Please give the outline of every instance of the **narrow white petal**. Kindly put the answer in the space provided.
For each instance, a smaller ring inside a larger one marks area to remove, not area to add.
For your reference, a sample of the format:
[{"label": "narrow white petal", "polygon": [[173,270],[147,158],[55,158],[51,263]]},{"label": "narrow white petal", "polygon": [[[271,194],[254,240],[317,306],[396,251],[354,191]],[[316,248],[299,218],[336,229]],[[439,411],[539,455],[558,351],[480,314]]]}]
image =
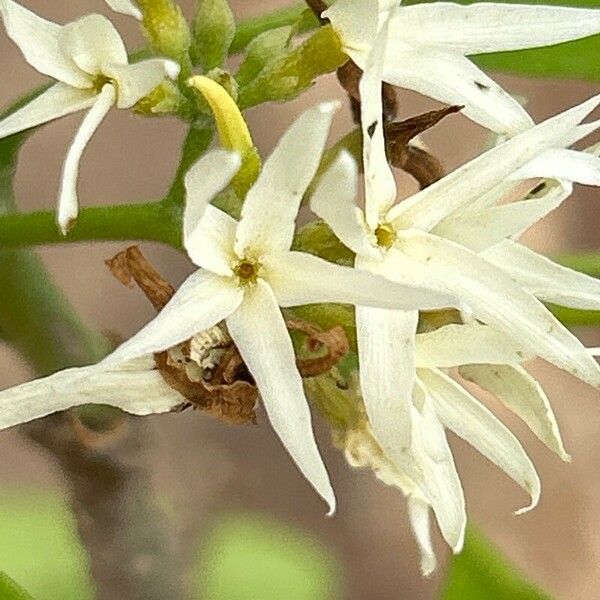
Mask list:
[{"label": "narrow white petal", "polygon": [[96,100],[97,95],[95,91],[78,89],[63,83],[57,83],[21,108],[0,121],[0,139],[15,133],[26,130],[64,116],[93,106]]},{"label": "narrow white petal", "polygon": [[184,218],[184,245],[190,257],[197,265],[226,276],[231,273],[231,260],[237,222],[223,212],[209,204],[212,199],[227,186],[241,165],[239,153],[218,149],[207,153],[189,170],[185,177],[186,203]]},{"label": "narrow white petal", "polygon": [[391,29],[392,34],[406,43],[417,46],[424,45],[437,47],[466,55],[515,50],[552,45],[589,36],[600,32],[600,10],[553,6],[530,6],[522,4],[476,3],[466,6],[445,2],[403,7],[395,16]]},{"label": "narrow white petal", "polygon": [[[340,36],[343,45],[354,60],[354,53],[362,52],[366,59],[366,54],[376,38],[379,18],[378,11],[373,2],[362,0],[337,0],[322,16],[330,20],[335,30]],[[384,6],[385,10],[392,7]],[[364,63],[359,65],[362,69]]]},{"label": "narrow white petal", "polygon": [[396,246],[399,251],[395,255],[398,270],[414,280],[415,284],[439,285],[441,290],[456,293],[473,312],[475,317],[511,337],[525,349],[530,351],[596,387],[600,387],[600,368],[586,352],[580,341],[553,316],[541,303],[501,270],[470,251],[448,240],[413,230],[401,233]]},{"label": "narrow white petal", "polygon": [[99,364],[107,368],[144,355],[162,351],[189,339],[194,335],[211,327],[224,319],[237,309],[243,297],[243,292],[231,279],[218,276],[199,269],[187,279],[162,311],[134,336],[123,344]]},{"label": "narrow white petal", "polygon": [[70,58],[82,71],[91,75],[103,74],[103,66],[111,64],[126,64],[128,60],[126,48],[119,34],[112,23],[104,16],[92,13],[62,27],[58,36],[59,46],[65,56]]},{"label": "narrow white petal", "polygon": [[460,552],[463,546],[467,519],[466,515],[464,494],[444,429],[439,421],[432,401],[423,385],[417,380],[417,392],[420,408],[413,407],[413,415],[412,419],[414,448],[417,458],[417,468],[420,474],[420,484],[425,496],[433,508],[442,535],[455,553]]},{"label": "narrow white petal", "polygon": [[357,254],[372,254],[377,255],[375,236],[368,231],[362,211],[356,204],[357,183],[358,175],[355,161],[347,152],[342,151],[331,166],[323,175],[310,201],[311,210],[325,221],[344,245]]},{"label": "narrow white petal", "polygon": [[88,404],[107,404],[137,415],[167,412],[183,402],[183,397],[165,383],[159,373],[150,369],[101,370],[96,365],[89,367],[77,368],[61,371],[51,376],[26,383],[0,392],[0,430],[76,406]]},{"label": "narrow white petal", "polygon": [[531,293],[542,300],[565,306],[587,310],[600,310],[600,280],[557,264],[545,257],[512,240],[506,240],[490,248],[483,253],[483,257],[506,272]]},{"label": "narrow white petal", "polygon": [[296,367],[293,347],[282,315],[274,295],[268,285],[259,280],[245,295],[244,300],[237,309],[227,320],[228,329],[257,385],[270,422],[295,463],[303,474],[329,506],[331,515],[335,510],[335,496],[314,437],[310,411],[303,390],[302,380]]},{"label": "narrow white petal", "polygon": [[363,160],[365,175],[365,211],[367,223],[371,229],[375,229],[379,223],[381,218],[393,204],[396,198],[397,190],[394,177],[387,160],[383,125],[382,85],[389,19],[384,22],[380,30],[364,67],[364,73],[359,84],[361,103],[361,121],[363,145]]},{"label": "narrow white petal", "polygon": [[572,193],[572,185],[568,182],[547,182],[543,191],[531,199],[495,206],[487,207],[478,211],[469,211],[452,219],[446,219],[434,228],[435,234],[458,243],[478,253],[487,249],[510,237],[518,237],[525,231],[548,214],[560,206]]},{"label": "narrow white petal", "polygon": [[500,468],[531,496],[531,505],[517,512],[522,513],[535,507],[538,503],[541,489],[540,482],[534,466],[517,439],[490,411],[453,380],[439,370],[423,369],[419,371],[419,378],[427,388],[429,396],[434,402],[436,412],[443,424],[468,442],[477,450]]},{"label": "narrow white petal", "polygon": [[295,226],[295,221],[302,197],[316,173],[327,138],[334,111],[340,106],[338,102],[330,102],[321,104],[303,113],[282,137],[271,155],[266,161],[256,182],[247,195],[243,207],[236,243],[236,251],[241,257],[248,251],[261,253],[273,250],[286,250],[290,248]]},{"label": "narrow white petal", "polygon": [[421,554],[420,568],[423,576],[427,577],[435,571],[437,564],[436,557],[433,548],[431,536],[430,513],[430,505],[418,498],[408,498],[408,513],[410,525]]},{"label": "narrow white petal", "polygon": [[389,215],[390,219],[395,220],[398,227],[414,227],[430,230],[440,221],[461,207],[467,205],[499,184],[520,168],[547,150],[563,143],[567,135],[572,132],[578,123],[600,103],[600,96],[591,99],[524,132],[486,152],[432,185],[392,208]]},{"label": "narrow white petal", "polygon": [[596,186],[600,186],[600,158],[589,153],[561,148],[548,150],[519,169],[512,175],[510,179],[522,179],[549,178]]},{"label": "narrow white petal", "polygon": [[500,134],[512,136],[527,129],[533,125],[532,119],[521,105],[509,94],[468,59],[460,55],[442,51],[431,47],[406,48],[402,45],[390,43],[387,51],[383,80],[394,85],[413,90],[447,104],[464,106],[462,113],[479,124]]},{"label": "narrow white petal", "polygon": [[142,20],[143,16],[141,12],[135,5],[131,0],[105,0],[108,5],[111,9],[115,11],[126,15],[131,16],[138,20]]},{"label": "narrow white petal", "polygon": [[418,367],[425,368],[437,367],[448,368],[460,365],[477,363],[496,364],[518,364],[536,356],[531,352],[525,351],[515,340],[489,326],[474,323],[465,325],[449,324],[432,332],[418,334],[416,338],[416,363]]},{"label": "narrow white petal", "polygon": [[366,411],[373,432],[377,440],[387,454],[394,458],[400,453],[406,453],[411,445],[411,405],[416,373],[415,366],[415,337],[418,320],[418,311],[395,311],[357,306],[356,319],[360,383]]},{"label": "narrow white petal", "polygon": [[212,205],[208,205],[202,218],[186,242],[186,249],[190,257],[198,266],[223,276],[233,276],[232,268],[239,259],[235,256],[234,247],[237,221],[223,211]]},{"label": "narrow white petal", "polygon": [[113,85],[107,84],[103,88],[92,107],[85,117],[68,151],[63,168],[58,204],[57,220],[61,231],[66,235],[76,219],[78,214],[77,182],[79,171],[79,164],[83,153],[92,136],[110,109],[114,106],[116,98],[116,92]]},{"label": "narrow white petal", "polygon": [[117,104],[119,108],[125,109],[133,106],[142,98],[148,94],[162,82],[166,77],[175,78],[179,71],[179,65],[169,60],[155,58],[131,64],[113,64],[105,65],[103,69],[104,74],[112,78],[117,82],[118,98]]},{"label": "narrow white petal", "polygon": [[333,302],[403,310],[432,309],[456,305],[456,299],[450,294],[435,292],[425,284],[421,287],[391,281],[383,277],[361,269],[340,266],[306,253],[298,252],[287,252],[269,256],[263,264],[266,279],[273,288],[281,306],[296,306],[305,304]]},{"label": "narrow white petal", "polygon": [[555,452],[562,460],[570,461],[570,457],[564,447],[556,419],[549,401],[540,384],[519,365],[482,365],[474,364],[461,367],[459,371],[461,376],[477,385],[492,394],[510,410],[522,419],[536,436],[551,450]]},{"label": "narrow white petal", "polygon": [[62,28],[57,24],[46,20],[11,0],[0,0],[0,12],[8,35],[20,49],[28,63],[40,72],[72,86],[83,88],[90,88],[92,84],[91,80],[86,73],[82,72],[60,49],[58,39]]}]

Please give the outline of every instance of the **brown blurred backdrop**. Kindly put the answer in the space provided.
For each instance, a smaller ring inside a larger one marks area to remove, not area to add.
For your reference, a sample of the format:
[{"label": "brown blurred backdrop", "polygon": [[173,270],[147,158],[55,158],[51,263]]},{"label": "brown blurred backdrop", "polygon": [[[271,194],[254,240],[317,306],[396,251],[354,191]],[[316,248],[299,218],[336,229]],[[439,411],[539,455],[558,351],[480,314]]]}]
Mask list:
[{"label": "brown blurred backdrop", "polygon": [[[295,469],[261,414],[258,427],[233,428],[196,412],[150,419],[155,441],[150,450],[159,491],[173,506],[182,538],[192,542],[222,509],[248,508],[301,527],[320,539],[342,560],[347,600],[434,599],[439,580],[422,580],[418,573],[417,553],[407,527],[404,502],[399,494],[378,484],[369,473],[351,472],[330,444],[325,427],[320,427],[320,442],[340,501],[337,517],[324,518],[324,507]],[[537,370],[553,402],[573,464],[562,464],[534,439],[517,420],[500,411],[500,415],[522,439],[538,467],[544,484],[541,505],[533,512],[517,518],[511,513],[526,501],[513,483],[461,441],[452,439],[472,518],[521,567],[561,600],[597,599],[600,583],[600,409],[596,392],[542,365]],[[184,127],[173,119],[140,119],[124,112],[113,111],[92,141],[82,163],[79,194],[83,205],[109,204],[162,197],[175,167]],[[85,319],[98,329],[128,336],[152,317],[152,311],[138,292],[126,289],[110,276],[102,262],[121,248],[121,244],[81,245],[40,249],[48,268]],[[34,135],[23,150],[17,177],[18,202],[23,211],[53,207],[63,157],[81,118],[80,114],[49,125]],[[532,246],[545,251],[598,248],[598,191],[579,189],[573,198],[528,236]],[[0,434],[0,486],[7,489],[16,486],[50,488],[62,492],[62,479],[47,457],[24,440],[17,430]],[[501,76],[509,91],[527,98],[527,107],[537,121],[598,92],[596,87],[578,82],[532,81]],[[300,100],[284,105],[267,105],[247,114],[258,146],[266,154],[285,127],[306,106],[321,99],[343,97],[333,77],[326,78]],[[446,120],[425,138],[450,169],[477,153],[486,139],[483,131],[460,116]],[[2,32],[0,36],[0,107],[44,81],[26,62]],[[91,11],[109,13],[101,0],[44,1],[28,0],[23,4],[61,23]],[[164,247],[144,245],[143,249],[170,280],[178,284],[192,268],[186,257]],[[30,378],[30,371],[9,348],[0,346],[0,389]],[[284,4],[284,0],[231,0],[239,18]],[[401,93],[402,116],[409,116],[434,105],[415,95]],[[142,41],[135,23],[128,18],[110,15],[133,48]],[[346,109],[337,117],[334,136],[344,133],[351,123]],[[589,343],[600,343],[595,332],[582,332]],[[195,0],[181,0],[189,15]],[[440,556],[446,552],[437,540]]]}]

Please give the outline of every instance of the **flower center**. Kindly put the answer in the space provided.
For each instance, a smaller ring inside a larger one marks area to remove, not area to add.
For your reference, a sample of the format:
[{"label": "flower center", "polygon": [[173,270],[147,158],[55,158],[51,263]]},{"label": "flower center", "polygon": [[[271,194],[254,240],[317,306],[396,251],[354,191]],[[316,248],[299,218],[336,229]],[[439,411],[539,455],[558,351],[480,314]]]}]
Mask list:
[{"label": "flower center", "polygon": [[116,82],[111,78],[103,74],[98,74],[100,75],[95,76],[93,83],[93,88],[95,92],[99,94],[102,90],[105,85],[110,84],[116,87]]},{"label": "flower center", "polygon": [[384,248],[389,249],[394,243],[396,239],[396,233],[394,229],[391,225],[387,224],[379,224],[375,231],[375,235],[377,240],[378,245]]},{"label": "flower center", "polygon": [[251,261],[247,259],[242,259],[237,265],[234,269],[235,275],[240,279],[240,283],[244,284],[249,283],[254,283],[258,276],[259,264],[255,262]]}]

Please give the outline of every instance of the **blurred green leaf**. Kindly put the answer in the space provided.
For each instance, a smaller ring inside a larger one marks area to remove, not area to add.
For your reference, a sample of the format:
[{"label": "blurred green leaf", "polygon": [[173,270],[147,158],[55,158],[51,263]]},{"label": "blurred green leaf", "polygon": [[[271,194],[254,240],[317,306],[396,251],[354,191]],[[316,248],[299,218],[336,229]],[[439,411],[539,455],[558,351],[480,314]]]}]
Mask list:
[{"label": "blurred green leaf", "polygon": [[0,573],[0,600],[33,600],[31,596],[11,579],[3,573]]},{"label": "blurred green leaf", "polygon": [[340,566],[325,547],[301,532],[259,517],[248,515],[238,515],[226,518],[217,525],[202,547],[196,586],[202,600],[335,600],[340,598],[338,575]]},{"label": "blurred green leaf", "polygon": [[[471,58],[480,66],[486,69],[503,71],[525,76],[571,78],[575,78],[596,81],[600,80],[600,34],[584,39],[549,47],[474,56]],[[536,4],[596,8],[600,8],[600,0],[503,0],[503,2],[518,4]],[[462,4],[471,4],[479,0],[456,0]],[[410,1],[405,4],[415,4],[419,2]]]},{"label": "blurred green leaf", "polygon": [[551,600],[551,597],[526,580],[505,558],[492,544],[471,527],[468,531],[463,552],[453,558],[445,589],[442,595],[442,600]]},{"label": "blurred green leaf", "polygon": [[[0,568],[28,589],[35,600],[92,600],[93,596],[88,574],[89,570],[87,555],[78,538],[74,519],[66,503],[56,496],[39,492],[21,492],[0,493]],[[29,595],[15,596],[6,595],[4,581],[0,577],[0,600],[19,599],[30,599]]]}]

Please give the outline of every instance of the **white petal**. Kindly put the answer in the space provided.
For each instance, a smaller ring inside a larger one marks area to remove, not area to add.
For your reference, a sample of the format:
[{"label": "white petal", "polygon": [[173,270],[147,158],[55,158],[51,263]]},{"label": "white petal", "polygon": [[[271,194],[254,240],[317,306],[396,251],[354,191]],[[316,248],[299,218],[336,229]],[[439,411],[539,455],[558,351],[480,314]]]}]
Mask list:
[{"label": "white petal", "polygon": [[359,84],[361,103],[361,121],[363,145],[363,161],[365,173],[365,210],[367,223],[373,231],[379,223],[381,218],[393,204],[396,198],[397,190],[394,177],[387,160],[383,127],[382,84],[389,18],[381,28],[366,62],[363,75]]},{"label": "white petal", "polygon": [[113,366],[140,356],[164,350],[189,339],[196,334],[210,328],[227,317],[236,310],[243,298],[243,292],[231,279],[217,276],[203,270],[199,270],[187,278],[170,301],[160,313],[134,336],[123,344],[100,363],[104,367]]},{"label": "white petal", "polygon": [[586,310],[600,310],[600,280],[557,264],[545,257],[516,242],[507,240],[490,248],[483,254],[484,258],[502,269],[510,275],[531,293],[542,300],[565,306]]},{"label": "white petal", "polygon": [[231,271],[231,262],[237,222],[215,207],[209,205],[210,201],[227,186],[241,165],[239,153],[219,149],[208,152],[189,170],[185,177],[186,203],[184,218],[184,245],[190,257],[197,265],[223,275],[229,275]]},{"label": "white petal", "polygon": [[434,46],[465,55],[515,50],[552,45],[589,36],[600,32],[600,10],[555,6],[531,6],[515,4],[485,3],[476,3],[466,6],[445,2],[403,7],[397,14],[391,28],[392,35],[405,42],[417,46]]},{"label": "white petal", "polygon": [[303,390],[302,380],[296,367],[293,347],[284,320],[273,293],[267,284],[259,280],[246,294],[241,305],[227,320],[228,329],[256,383],[271,424],[300,470],[329,506],[331,515],[335,510],[335,496],[313,434],[310,411]]},{"label": "white petal", "polygon": [[600,95],[544,122],[486,152],[432,185],[392,208],[389,219],[395,219],[398,227],[415,227],[430,230],[439,222],[462,206],[465,206],[504,181],[517,170],[547,150],[563,143],[567,134],[572,133],[576,125],[600,103]]},{"label": "white petal", "polygon": [[471,444],[477,450],[500,468],[531,496],[530,506],[517,512],[522,513],[535,507],[538,503],[541,489],[540,482],[534,466],[517,439],[490,411],[453,380],[439,370],[419,369],[419,378],[427,388],[429,396],[434,402],[436,412],[443,424]]},{"label": "white petal", "polygon": [[356,204],[357,181],[358,175],[355,161],[347,152],[343,151],[339,155],[329,169],[323,174],[315,191],[310,200],[310,206],[313,212],[326,222],[343,244],[357,254],[377,254],[375,236],[368,231],[362,211]]},{"label": "white petal", "polygon": [[[341,38],[343,46],[353,59],[356,53],[361,53],[366,59],[366,54],[376,38],[379,18],[377,9],[372,1],[358,0],[338,0],[326,11],[321,15],[330,20],[334,28]],[[365,64],[359,64],[362,68]]]},{"label": "white petal", "polygon": [[462,113],[479,124],[491,130],[504,135],[514,135],[531,127],[533,122],[523,107],[509,94],[468,59],[460,55],[444,52],[430,47],[406,48],[402,45],[389,43],[387,52],[383,79],[390,84],[416,91],[446,104],[464,106]]},{"label": "white petal", "polygon": [[232,276],[233,272],[232,268],[238,260],[233,249],[234,247],[237,221],[223,211],[212,205],[208,205],[201,220],[186,243],[186,249],[190,257],[196,265],[223,276]]},{"label": "white petal", "polygon": [[474,323],[464,325],[450,324],[442,327],[432,332],[418,334],[416,340],[416,363],[418,367],[430,368],[435,367],[448,368],[460,365],[478,363],[501,364],[517,364],[534,357],[533,353],[525,351],[511,338],[489,326]]},{"label": "white petal", "polygon": [[361,390],[368,419],[377,441],[392,459],[396,459],[399,453],[405,454],[411,445],[411,414],[412,394],[416,376],[415,363],[415,337],[418,320],[418,311],[395,311],[373,308],[357,307],[356,320]]},{"label": "white petal", "polygon": [[266,161],[256,182],[247,195],[243,207],[237,234],[236,251],[241,258],[248,250],[252,253],[259,253],[289,249],[292,241],[296,218],[302,197],[316,173],[327,138],[334,111],[339,107],[339,102],[321,103],[301,115],[282,137],[271,155]]},{"label": "white petal", "polygon": [[107,84],[103,88],[92,107],[85,117],[68,151],[63,168],[58,204],[57,220],[61,231],[66,235],[76,219],[78,214],[77,182],[79,171],[79,164],[84,150],[98,127],[109,111],[114,105],[116,98],[116,92],[113,85]]},{"label": "white petal", "polygon": [[91,79],[74,64],[69,57],[64,55],[59,47],[58,38],[62,27],[57,24],[46,20],[11,0],[0,0],[0,12],[8,35],[20,49],[28,63],[40,72],[72,86],[83,88],[89,88],[93,85]]},{"label": "white petal", "polygon": [[334,302],[403,310],[431,309],[451,306],[455,304],[455,298],[449,294],[435,292],[426,286],[420,287],[392,282],[387,279],[364,270],[340,266],[306,253],[298,252],[287,252],[269,256],[263,264],[266,279],[273,288],[281,306],[296,306],[305,304]]},{"label": "white petal", "polygon": [[440,289],[456,293],[473,312],[475,317],[511,337],[525,349],[530,351],[596,387],[600,387],[600,368],[586,352],[579,340],[567,329],[533,296],[527,292],[499,269],[470,251],[450,241],[414,230],[403,232],[399,237],[396,247],[401,251],[395,254],[398,270],[408,277],[413,277],[415,283],[440,284]]},{"label": "white petal", "polygon": [[134,4],[131,0],[105,0],[108,5],[111,9],[115,11],[126,15],[131,16],[138,20],[142,20],[143,16],[141,12]]},{"label": "white petal", "polygon": [[518,179],[549,178],[596,186],[600,186],[600,158],[589,153],[560,148],[548,150],[541,155],[519,169],[512,175],[510,179]]},{"label": "white petal", "polygon": [[461,367],[459,371],[462,377],[491,393],[509,409],[522,419],[536,436],[550,449],[566,461],[570,461],[570,457],[566,451],[563,444],[556,419],[549,401],[540,384],[519,365],[479,365],[475,364]]},{"label": "white petal", "polygon": [[408,513],[410,525],[420,551],[421,557],[420,568],[423,576],[428,577],[436,570],[437,562],[432,543],[430,525],[430,505],[418,498],[408,498]]},{"label": "white petal", "polygon": [[57,83],[21,108],[0,121],[0,139],[13,134],[42,124],[47,122],[90,107],[94,105],[97,95],[95,91],[78,89],[63,83]]},{"label": "white petal", "polygon": [[117,82],[118,98],[117,106],[123,109],[130,108],[160,84],[166,77],[175,78],[179,71],[179,65],[170,60],[158,59],[150,59],[132,64],[113,64],[105,65],[103,69],[104,74],[112,78]]},{"label": "white petal", "polygon": [[445,432],[437,417],[433,404],[422,384],[417,380],[417,394],[421,396],[418,402],[422,405],[420,409],[413,408],[413,440],[421,479],[420,484],[426,498],[431,504],[443,537],[456,554],[463,548],[466,523],[465,500],[461,484],[446,437]]},{"label": "white petal", "polygon": [[58,36],[59,45],[64,55],[71,58],[75,65],[84,72],[93,75],[103,74],[103,66],[110,64],[126,64],[128,60],[126,48],[119,34],[111,22],[104,16],[92,13],[62,27]]},{"label": "white petal", "polygon": [[458,243],[478,253],[510,237],[518,237],[525,231],[552,211],[559,207],[572,193],[572,185],[567,182],[547,182],[542,192],[530,199],[485,208],[479,211],[469,211],[452,219],[448,219],[437,225],[434,230],[435,234]]},{"label": "white petal", "polygon": [[166,384],[158,372],[153,370],[128,368],[124,370],[117,369],[104,371],[95,366],[78,368],[61,371],[51,376],[26,383],[0,392],[0,430],[76,406],[88,404],[107,404],[137,415],[167,412],[183,402],[183,397]]}]

